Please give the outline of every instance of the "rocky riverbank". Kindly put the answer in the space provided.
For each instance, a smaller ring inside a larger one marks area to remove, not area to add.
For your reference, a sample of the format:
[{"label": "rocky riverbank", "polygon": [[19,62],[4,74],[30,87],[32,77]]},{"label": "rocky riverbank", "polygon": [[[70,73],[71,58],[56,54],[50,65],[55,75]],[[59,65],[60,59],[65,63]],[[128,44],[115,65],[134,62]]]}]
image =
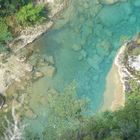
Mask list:
[{"label": "rocky riverbank", "polygon": [[109,109],[114,110],[118,109],[119,107],[124,106],[125,102],[125,93],[129,92],[131,90],[130,81],[131,80],[133,80],[137,82],[140,82],[140,73],[139,75],[140,67],[140,35],[138,35],[138,36],[123,45],[118,52],[118,53],[114,61],[112,68],[109,73],[107,79],[106,92],[105,90],[104,99],[103,110]]},{"label": "rocky riverbank", "polygon": [[[61,1],[55,0],[51,1],[47,0],[44,3],[49,5],[50,8],[51,6],[51,11],[49,15],[49,21],[45,22],[40,25],[32,26],[34,27],[29,27],[21,31],[18,37],[17,37],[9,43],[9,44],[10,49],[11,47],[12,53],[5,53],[0,55],[0,60],[1,58],[0,65],[0,82],[1,80],[0,87],[0,93],[3,94],[5,93],[9,86],[15,82],[20,82],[24,76],[28,75],[29,74],[35,77],[34,79],[38,79],[36,78],[38,77],[42,77],[43,75],[44,74],[36,70],[35,69],[34,71],[35,67],[29,59],[30,59],[32,54],[33,54],[33,49],[29,49],[29,52],[27,49],[26,53],[21,53],[25,51],[23,48],[36,39],[41,35],[47,31],[53,25],[53,21],[52,20],[55,15],[63,9],[66,3],[66,1],[65,0]],[[52,76],[55,70],[55,69],[48,61],[47,66],[47,72],[44,73]],[[36,58],[34,62],[36,62],[38,61]],[[46,58],[49,59],[53,59],[51,58]]]},{"label": "rocky riverbank", "polygon": [[132,80],[136,80],[134,81],[139,82],[140,78],[140,73],[139,75],[140,67],[140,34],[135,37],[135,38],[128,42],[123,45],[119,51],[118,55],[116,56],[115,63],[119,70],[120,78],[123,85],[123,92],[129,92],[131,90],[130,83],[129,85],[131,79]]},{"label": "rocky riverbank", "polygon": [[52,22],[54,16],[58,13],[63,10],[67,2],[66,0],[59,1],[57,0],[48,0],[44,1],[37,1],[37,4],[41,4],[42,3],[48,5],[49,9],[50,7],[50,12],[48,16],[49,18],[49,20],[45,22],[40,25],[35,25],[31,27],[27,27],[19,33],[19,36],[17,37],[8,44],[8,46],[13,50],[11,51],[16,52],[18,51],[22,48],[26,46],[30,43],[31,43],[40,36],[44,33],[50,28],[51,28],[53,24],[53,20]]}]

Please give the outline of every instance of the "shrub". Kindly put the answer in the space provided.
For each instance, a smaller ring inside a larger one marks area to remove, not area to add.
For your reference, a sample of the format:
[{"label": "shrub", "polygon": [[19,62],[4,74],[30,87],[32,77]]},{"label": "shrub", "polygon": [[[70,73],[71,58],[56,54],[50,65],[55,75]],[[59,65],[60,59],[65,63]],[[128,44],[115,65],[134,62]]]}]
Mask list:
[{"label": "shrub", "polygon": [[16,16],[17,18],[17,19],[21,25],[27,26],[37,23],[41,22],[46,18],[42,16],[43,14],[44,9],[44,5],[37,5],[35,6],[31,3],[28,4],[22,7],[19,11]]},{"label": "shrub", "polygon": [[10,32],[8,31],[8,27],[6,23],[5,24],[5,20],[1,19],[0,20],[0,42],[4,43],[2,42],[6,43],[5,42],[10,40],[12,36]]}]

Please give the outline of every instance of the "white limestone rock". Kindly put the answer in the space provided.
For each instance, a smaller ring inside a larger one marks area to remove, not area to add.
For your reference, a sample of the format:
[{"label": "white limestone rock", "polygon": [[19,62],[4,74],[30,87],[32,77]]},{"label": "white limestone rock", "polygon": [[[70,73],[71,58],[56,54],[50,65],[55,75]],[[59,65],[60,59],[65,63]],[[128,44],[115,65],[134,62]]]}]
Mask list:
[{"label": "white limestone rock", "polygon": [[140,55],[136,56],[131,56],[128,58],[128,62],[130,67],[137,71],[140,71]]}]

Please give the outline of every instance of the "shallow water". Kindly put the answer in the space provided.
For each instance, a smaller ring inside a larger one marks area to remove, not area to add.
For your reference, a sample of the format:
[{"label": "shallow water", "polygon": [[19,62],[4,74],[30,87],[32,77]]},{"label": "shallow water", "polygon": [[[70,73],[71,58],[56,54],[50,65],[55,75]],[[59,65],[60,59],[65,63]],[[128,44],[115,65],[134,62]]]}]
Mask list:
[{"label": "shallow water", "polygon": [[[38,118],[35,120],[26,121],[31,123],[33,130],[43,130],[43,123],[45,119],[45,110],[45,101],[41,104],[37,100],[38,96],[46,96],[46,92],[49,85],[50,86],[60,91],[70,83],[74,80],[77,82],[77,92],[79,96],[83,98],[88,97],[91,101],[90,107],[95,111],[98,111],[103,103],[103,96],[105,88],[106,82],[106,76],[112,65],[112,63],[117,51],[124,42],[125,41],[133,36],[140,31],[140,4],[139,0],[128,0],[124,2],[117,3],[113,5],[105,5],[97,4],[95,0],[71,0],[71,1],[68,7],[58,19],[56,19],[54,27],[34,43],[39,46],[41,55],[54,56],[55,60],[55,65],[57,69],[57,73],[55,75],[52,79],[45,77],[35,83],[32,87],[31,98],[31,105],[35,113],[38,114]],[[37,128],[34,126],[38,126]]]}]

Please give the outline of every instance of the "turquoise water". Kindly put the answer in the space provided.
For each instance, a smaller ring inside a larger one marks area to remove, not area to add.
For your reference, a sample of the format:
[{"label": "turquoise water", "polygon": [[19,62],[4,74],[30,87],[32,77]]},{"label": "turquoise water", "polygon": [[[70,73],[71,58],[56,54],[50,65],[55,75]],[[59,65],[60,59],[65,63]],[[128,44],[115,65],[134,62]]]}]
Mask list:
[{"label": "turquoise water", "polygon": [[68,7],[59,18],[55,20],[55,26],[34,43],[39,46],[41,55],[54,56],[55,62],[55,67],[58,69],[55,75],[52,79],[45,77],[35,83],[32,88],[33,92],[31,102],[34,111],[39,116],[37,119],[30,122],[32,126],[37,125],[40,131],[43,126],[43,122],[45,119],[45,113],[42,116],[42,112],[45,112],[45,105],[41,105],[33,99],[40,95],[41,96],[46,96],[47,86],[50,86],[60,91],[70,83],[74,80],[77,82],[77,92],[79,96],[83,98],[88,97],[91,101],[90,107],[95,111],[99,110],[103,103],[103,96],[105,88],[106,81],[106,77],[112,65],[116,53],[120,47],[125,41],[133,36],[140,31],[140,4],[139,0],[127,0],[124,2],[117,3],[113,5],[105,5],[97,4],[96,0],[71,0]]}]

